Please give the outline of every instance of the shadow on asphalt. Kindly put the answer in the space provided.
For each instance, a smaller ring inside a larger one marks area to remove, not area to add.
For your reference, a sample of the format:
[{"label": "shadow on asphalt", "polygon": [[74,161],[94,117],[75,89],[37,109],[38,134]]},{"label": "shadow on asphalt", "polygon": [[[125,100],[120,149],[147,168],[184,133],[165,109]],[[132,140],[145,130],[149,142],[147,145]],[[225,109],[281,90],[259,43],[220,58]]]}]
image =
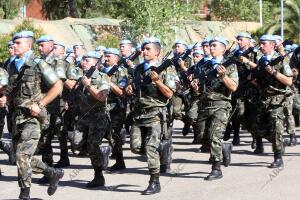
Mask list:
[{"label": "shadow on asphalt", "polygon": [[[121,187],[140,187],[137,185],[133,185],[123,184],[112,186],[107,186],[92,188],[86,188],[86,185],[88,181],[82,180],[71,180],[69,181],[60,181],[59,184],[60,186],[65,187],[72,187],[84,189],[89,190],[97,190],[106,191],[111,192],[109,191],[120,192],[142,192],[139,190],[134,190],[124,189]],[[64,189],[63,187],[62,190]]]}]

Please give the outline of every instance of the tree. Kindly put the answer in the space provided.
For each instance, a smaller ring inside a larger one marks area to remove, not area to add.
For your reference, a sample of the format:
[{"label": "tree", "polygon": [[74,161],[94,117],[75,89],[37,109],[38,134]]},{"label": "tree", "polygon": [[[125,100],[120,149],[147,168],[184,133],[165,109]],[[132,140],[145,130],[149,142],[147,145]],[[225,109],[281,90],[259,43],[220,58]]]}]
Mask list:
[{"label": "tree", "polygon": [[[284,32],[285,38],[289,38],[294,40],[294,41],[299,43],[300,41],[300,26],[299,28],[300,20],[300,1],[298,0],[288,0],[285,2],[284,9]],[[277,10],[276,8],[275,18],[276,20],[272,23],[269,24],[265,29],[267,32],[276,34],[280,35],[281,24],[280,17],[281,13],[279,7]]]},{"label": "tree", "polygon": [[5,0],[1,1],[0,2],[0,18],[7,19],[11,19],[17,16],[20,10],[15,8],[19,8],[21,7],[23,3],[27,3],[30,1],[28,0],[24,0],[26,1],[20,0],[9,0],[3,1]]},{"label": "tree", "polygon": [[[41,35],[45,34],[43,30],[38,28],[35,28],[32,21],[28,20],[24,20],[22,23],[15,27],[15,29],[9,34],[0,35],[0,61],[1,63],[5,62],[6,59],[9,58],[7,48],[7,44],[9,40],[11,40],[14,34],[23,30],[28,30],[33,31],[34,35],[35,38],[39,38]],[[37,45],[34,45],[34,51],[37,52]]]}]

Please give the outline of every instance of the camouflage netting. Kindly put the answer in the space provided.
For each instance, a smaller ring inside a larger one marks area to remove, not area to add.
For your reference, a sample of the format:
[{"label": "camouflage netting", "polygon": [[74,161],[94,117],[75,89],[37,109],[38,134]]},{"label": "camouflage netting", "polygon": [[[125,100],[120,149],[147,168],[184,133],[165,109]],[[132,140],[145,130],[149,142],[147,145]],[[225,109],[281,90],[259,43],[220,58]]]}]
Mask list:
[{"label": "camouflage netting", "polygon": [[[45,33],[52,35],[56,40],[63,41],[68,46],[81,41],[86,47],[89,50],[93,49],[96,41],[108,35],[113,35],[122,39],[122,32],[119,25],[120,21],[118,20],[104,18],[84,19],[65,18],[64,20],[50,21],[33,20],[34,24],[39,28],[43,29]],[[221,35],[226,37],[231,40],[233,40],[236,34],[241,31],[254,31],[259,27],[259,23],[251,22],[228,22],[206,21],[185,21],[183,28],[177,29],[177,39],[183,39],[191,43],[199,41],[207,36],[212,36]],[[16,25],[20,24],[23,21],[20,19],[13,20],[0,20],[0,34],[10,33]]]}]

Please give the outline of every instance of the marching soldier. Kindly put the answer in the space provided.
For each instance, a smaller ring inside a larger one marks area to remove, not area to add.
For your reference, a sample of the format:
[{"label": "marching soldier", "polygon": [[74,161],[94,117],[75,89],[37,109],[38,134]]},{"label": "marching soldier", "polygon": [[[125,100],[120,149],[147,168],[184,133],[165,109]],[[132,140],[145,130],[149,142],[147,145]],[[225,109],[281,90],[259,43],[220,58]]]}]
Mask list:
[{"label": "marching soldier", "polygon": [[83,56],[82,64],[82,68],[75,67],[77,68],[73,69],[73,80],[69,79],[65,84],[68,88],[68,89],[75,90],[76,100],[77,100],[76,105],[79,106],[79,114],[78,119],[75,124],[75,134],[73,138],[73,145],[76,150],[81,150],[84,141],[83,137],[86,135],[87,144],[87,149],[94,171],[94,179],[86,184],[86,188],[93,188],[103,186],[105,185],[105,180],[102,172],[107,168],[108,162],[108,157],[111,150],[110,147],[99,147],[109,128],[110,124],[106,103],[108,95],[110,89],[108,77],[103,73],[98,71],[97,65],[100,61],[100,56],[97,52],[93,51]]},{"label": "marching soldier", "polygon": [[41,131],[41,127],[45,122],[47,124],[45,107],[57,97],[62,92],[62,84],[55,72],[44,60],[37,59],[32,52],[33,40],[33,33],[30,31],[23,31],[14,35],[13,39],[14,43],[14,48],[16,56],[15,60],[9,64],[8,68],[9,78],[9,86],[4,95],[0,100],[1,104],[6,103],[7,98],[10,98],[10,102],[15,109],[13,113],[13,141],[16,142],[16,153],[18,173],[18,180],[21,190],[19,198],[22,199],[30,199],[30,192],[32,172],[37,173],[42,173],[49,178],[48,195],[53,195],[57,188],[59,180],[63,177],[64,173],[62,169],[54,169],[35,157],[33,155],[37,147]]},{"label": "marching soldier", "polygon": [[74,45],[73,44],[73,49],[75,57],[75,66],[78,66],[80,63],[84,54],[85,54],[85,48],[83,44],[82,43],[78,43]]},{"label": "marching soldier", "polygon": [[[158,193],[161,189],[159,180],[160,172],[160,156],[159,147],[162,139],[169,140],[168,135],[166,115],[166,107],[176,89],[175,80],[179,80],[175,70],[173,67],[169,67],[159,74],[149,69],[154,66],[154,70],[159,64],[159,56],[161,52],[161,47],[160,40],[156,38],[150,38],[145,40],[142,46],[142,53],[145,61],[142,63],[136,66],[134,74],[134,88],[130,84],[126,90],[129,95],[135,94],[134,99],[134,111],[133,116],[134,122],[131,129],[131,152],[138,154],[146,154],[150,176],[149,184],[146,190],[141,194],[148,195]],[[149,82],[144,82],[141,80],[146,80],[149,77]]]},{"label": "marching soldier", "polygon": [[253,75],[257,83],[261,89],[261,100],[259,106],[258,104],[259,110],[257,117],[256,117],[259,130],[257,130],[255,134],[265,138],[272,143],[272,147],[274,154],[274,160],[269,167],[272,168],[276,168],[283,167],[284,163],[282,157],[284,152],[283,133],[284,128],[283,123],[284,116],[283,109],[283,104],[286,98],[287,86],[292,86],[292,78],[293,74],[291,68],[290,68],[288,59],[285,56],[281,62],[272,64],[272,61],[280,55],[275,51],[276,45],[276,38],[272,35],[263,35],[260,39],[260,48],[263,55],[259,60],[254,74]]},{"label": "marching soldier", "polygon": [[108,48],[105,53],[105,61],[104,66],[102,70],[103,73],[110,73],[115,67],[119,67],[114,73],[109,75],[111,92],[108,96],[107,103],[108,108],[110,116],[111,126],[111,130],[109,130],[111,133],[112,139],[111,143],[112,147],[112,153],[116,159],[116,163],[111,167],[109,169],[110,172],[126,169],[126,166],[124,161],[122,145],[123,147],[125,140],[125,131],[121,131],[126,118],[126,105],[124,100],[125,96],[125,91],[124,90],[128,83],[128,76],[127,69],[122,66],[116,66],[120,58],[119,51],[114,48]]},{"label": "marching soldier", "polygon": [[[240,145],[240,139],[239,135],[240,127],[241,122],[244,122],[244,120],[248,120],[250,119],[243,119],[245,108],[244,104],[246,97],[245,99],[246,92],[249,87],[249,82],[247,79],[250,73],[250,67],[242,63],[237,60],[236,65],[237,63],[237,68],[239,76],[239,85],[237,90],[232,95],[232,104],[233,110],[232,117],[230,121],[227,126],[226,131],[224,135],[224,140],[228,140],[232,131],[233,133],[233,138],[232,145]],[[250,47],[251,40],[252,38],[250,34],[246,32],[242,32],[237,35],[236,38],[238,42],[238,49],[234,51],[234,55],[238,60],[242,53],[248,51]],[[247,60],[252,62],[256,63],[256,53],[252,51],[248,53],[250,54],[244,56]],[[251,124],[253,121],[250,120],[249,122]]]},{"label": "marching soldier", "polygon": [[237,90],[238,84],[238,75],[235,63],[225,67],[222,64],[224,59],[223,54],[225,53],[228,43],[226,39],[221,37],[215,37],[209,42],[211,54],[213,58],[210,61],[210,72],[207,78],[200,76],[199,85],[200,83],[200,89],[198,84],[193,85],[195,91],[203,94],[202,100],[203,108],[199,108],[203,111],[198,116],[198,123],[202,123],[205,122],[205,128],[204,137],[207,138],[210,149],[210,160],[212,163],[212,170],[205,180],[215,180],[223,177],[221,169],[221,161],[226,166],[230,165],[231,144],[223,143],[223,133],[228,122],[231,109],[231,93]]},{"label": "marching soldier", "polygon": [[[49,166],[53,166],[53,152],[51,143],[54,137],[54,135],[59,134],[61,127],[61,123],[58,123],[59,119],[61,122],[61,118],[60,114],[62,105],[61,101],[61,94],[47,106],[47,110],[50,115],[50,123],[48,127],[42,131],[41,141],[42,145],[39,146],[39,149],[42,154],[42,158],[43,162],[46,162]],[[66,73],[65,64],[62,58],[56,57],[54,53],[55,53],[54,46],[54,42],[53,38],[49,35],[44,35],[36,40],[41,58],[55,71],[60,80],[65,81],[66,79]]]}]

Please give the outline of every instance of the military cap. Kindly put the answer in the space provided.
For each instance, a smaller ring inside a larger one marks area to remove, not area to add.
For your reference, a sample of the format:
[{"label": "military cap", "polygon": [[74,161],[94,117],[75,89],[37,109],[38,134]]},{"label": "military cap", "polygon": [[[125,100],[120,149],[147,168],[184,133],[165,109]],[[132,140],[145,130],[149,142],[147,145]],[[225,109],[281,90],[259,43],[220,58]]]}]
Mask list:
[{"label": "military cap", "polygon": [[272,35],[266,34],[268,35],[264,35],[260,37],[260,41],[276,41],[277,39]]},{"label": "military cap", "polygon": [[197,54],[204,55],[204,54],[203,50],[196,50],[195,52],[194,50],[192,54],[195,55]]},{"label": "military cap", "polygon": [[201,42],[201,46],[203,46],[205,44],[209,44],[209,43],[212,38],[208,37],[206,38]]},{"label": "military cap", "polygon": [[65,48],[65,44],[63,42],[59,41],[55,41],[54,44],[55,45],[61,46]]},{"label": "military cap", "polygon": [[174,43],[176,44],[174,45],[181,44],[187,47],[188,46],[186,42],[182,40],[178,40]]},{"label": "military cap", "polygon": [[239,33],[236,37],[236,39],[241,38],[247,38],[252,39],[251,34],[250,34],[246,32],[243,32]]},{"label": "military cap", "polygon": [[278,35],[274,35],[272,36],[276,39],[275,40],[283,41],[282,37]]},{"label": "military cap", "polygon": [[120,54],[118,49],[114,48],[107,48],[105,52],[103,53],[108,54],[113,54],[119,56],[119,54]]},{"label": "military cap", "polygon": [[142,50],[143,49],[145,45],[152,43],[155,43],[160,45],[161,47],[161,40],[159,38],[153,37],[149,37],[151,38],[145,38],[141,46]]},{"label": "military cap", "polygon": [[79,42],[75,44],[74,43],[73,48],[75,48],[76,46],[80,46],[84,47],[83,43]]},{"label": "military cap", "polygon": [[12,40],[8,41],[7,45],[8,47],[14,44]]},{"label": "military cap", "polygon": [[226,38],[222,37],[215,37],[211,39],[209,43],[211,44],[213,42],[219,42],[225,45],[226,46],[227,46],[229,42],[228,41]]},{"label": "military cap", "polygon": [[100,59],[101,57],[99,53],[95,51],[91,51],[89,52],[82,57],[85,58],[91,58]]},{"label": "military cap", "polygon": [[20,38],[34,38],[34,35],[32,31],[23,31],[16,33],[13,37],[13,41]]},{"label": "military cap", "polygon": [[36,42],[38,44],[44,42],[54,41],[53,37],[49,35],[44,35],[40,37],[39,37]]},{"label": "military cap", "polygon": [[102,51],[100,50],[105,51],[106,49],[106,47],[104,46],[99,46],[95,48],[95,51]]},{"label": "military cap", "polygon": [[67,54],[74,53],[74,52],[73,48],[68,47],[67,49],[66,47],[66,52]]},{"label": "military cap", "polygon": [[127,44],[131,44],[133,43],[129,40],[125,39],[120,41],[120,45]]}]

